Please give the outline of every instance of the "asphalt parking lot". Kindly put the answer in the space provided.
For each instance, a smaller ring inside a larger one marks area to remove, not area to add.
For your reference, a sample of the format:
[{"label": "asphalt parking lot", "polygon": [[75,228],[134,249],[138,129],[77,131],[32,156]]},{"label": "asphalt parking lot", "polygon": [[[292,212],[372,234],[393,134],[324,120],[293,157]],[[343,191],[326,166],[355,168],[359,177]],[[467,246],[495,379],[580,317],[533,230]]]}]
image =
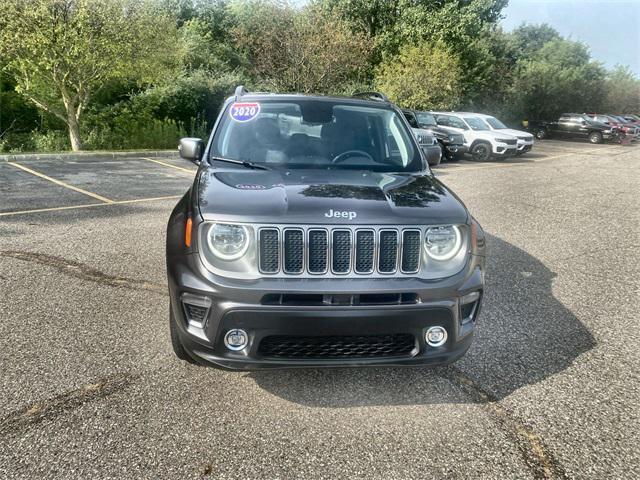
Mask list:
[{"label": "asphalt parking lot", "polygon": [[640,147],[551,141],[537,142],[533,153],[513,159],[479,164],[467,161],[439,166],[436,174],[461,197],[488,234],[490,254],[485,302],[474,345],[463,359],[449,367],[400,369],[386,368],[232,373],[189,365],[174,358],[169,341],[163,238],[169,213],[191,182],[196,167],[179,159],[105,158],[0,163],[0,478],[432,478],[639,478],[640,355],[639,350]]}]

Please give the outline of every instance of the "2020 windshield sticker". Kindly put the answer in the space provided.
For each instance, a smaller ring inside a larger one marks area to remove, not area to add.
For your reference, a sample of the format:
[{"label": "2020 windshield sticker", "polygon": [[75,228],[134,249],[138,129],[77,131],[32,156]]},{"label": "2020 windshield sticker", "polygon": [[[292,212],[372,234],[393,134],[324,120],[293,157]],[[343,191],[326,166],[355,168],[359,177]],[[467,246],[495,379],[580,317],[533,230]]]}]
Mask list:
[{"label": "2020 windshield sticker", "polygon": [[247,122],[252,120],[256,118],[260,111],[260,103],[234,103],[230,109],[230,115],[233,120],[240,122]]}]

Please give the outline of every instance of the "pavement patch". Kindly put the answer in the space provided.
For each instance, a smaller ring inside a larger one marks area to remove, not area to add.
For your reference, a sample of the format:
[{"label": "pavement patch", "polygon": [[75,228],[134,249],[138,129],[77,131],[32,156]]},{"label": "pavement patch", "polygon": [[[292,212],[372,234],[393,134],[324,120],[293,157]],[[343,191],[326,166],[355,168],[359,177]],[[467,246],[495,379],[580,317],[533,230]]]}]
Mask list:
[{"label": "pavement patch", "polygon": [[41,253],[21,251],[0,251],[0,256],[2,256],[35,263],[53,268],[60,272],[80,279],[114,287],[124,287],[128,289],[150,291],[166,295],[167,293],[165,286],[133,278],[121,277],[106,274],[94,268],[79,262],[68,260],[61,257]]}]

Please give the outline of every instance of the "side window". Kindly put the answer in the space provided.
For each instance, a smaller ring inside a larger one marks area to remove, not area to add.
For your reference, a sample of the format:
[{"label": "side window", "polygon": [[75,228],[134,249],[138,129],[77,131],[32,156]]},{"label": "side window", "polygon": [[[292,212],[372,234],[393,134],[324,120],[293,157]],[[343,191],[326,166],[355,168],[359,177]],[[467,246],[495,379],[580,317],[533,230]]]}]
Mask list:
[{"label": "side window", "polygon": [[436,117],[436,122],[438,125],[445,126],[449,126],[449,119],[450,117],[443,115],[439,115],[437,116]]},{"label": "side window", "polygon": [[449,117],[449,126],[454,128],[458,128],[466,130],[468,129],[464,122],[460,119],[456,117]]},{"label": "side window", "polygon": [[404,112],[405,117],[412,128],[419,128],[419,126],[417,120],[415,116],[412,112]]}]

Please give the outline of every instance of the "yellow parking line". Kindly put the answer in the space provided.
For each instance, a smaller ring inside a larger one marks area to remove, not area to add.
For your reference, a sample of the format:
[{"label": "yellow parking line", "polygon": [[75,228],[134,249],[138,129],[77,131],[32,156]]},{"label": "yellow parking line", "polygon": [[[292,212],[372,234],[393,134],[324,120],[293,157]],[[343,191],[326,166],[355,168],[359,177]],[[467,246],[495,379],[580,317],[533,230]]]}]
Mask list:
[{"label": "yellow parking line", "polygon": [[139,157],[145,160],[169,167],[185,172],[190,173],[188,174],[193,175],[195,174],[195,170],[192,170],[181,167],[171,164],[154,159],[149,158],[145,157]]},{"label": "yellow parking line", "polygon": [[113,200],[71,185],[43,174],[24,166],[17,163],[7,162],[7,164],[23,170],[38,177],[42,178],[51,182],[58,185],[94,198],[108,204],[113,203]]},{"label": "yellow parking line", "polygon": [[101,207],[105,206],[129,204],[147,202],[182,198],[182,195],[173,195],[171,196],[157,197],[117,201],[111,201],[108,203],[99,203],[70,206],[45,208],[10,212],[0,213],[0,217],[11,216],[33,213],[51,212],[86,208],[93,207]]}]

